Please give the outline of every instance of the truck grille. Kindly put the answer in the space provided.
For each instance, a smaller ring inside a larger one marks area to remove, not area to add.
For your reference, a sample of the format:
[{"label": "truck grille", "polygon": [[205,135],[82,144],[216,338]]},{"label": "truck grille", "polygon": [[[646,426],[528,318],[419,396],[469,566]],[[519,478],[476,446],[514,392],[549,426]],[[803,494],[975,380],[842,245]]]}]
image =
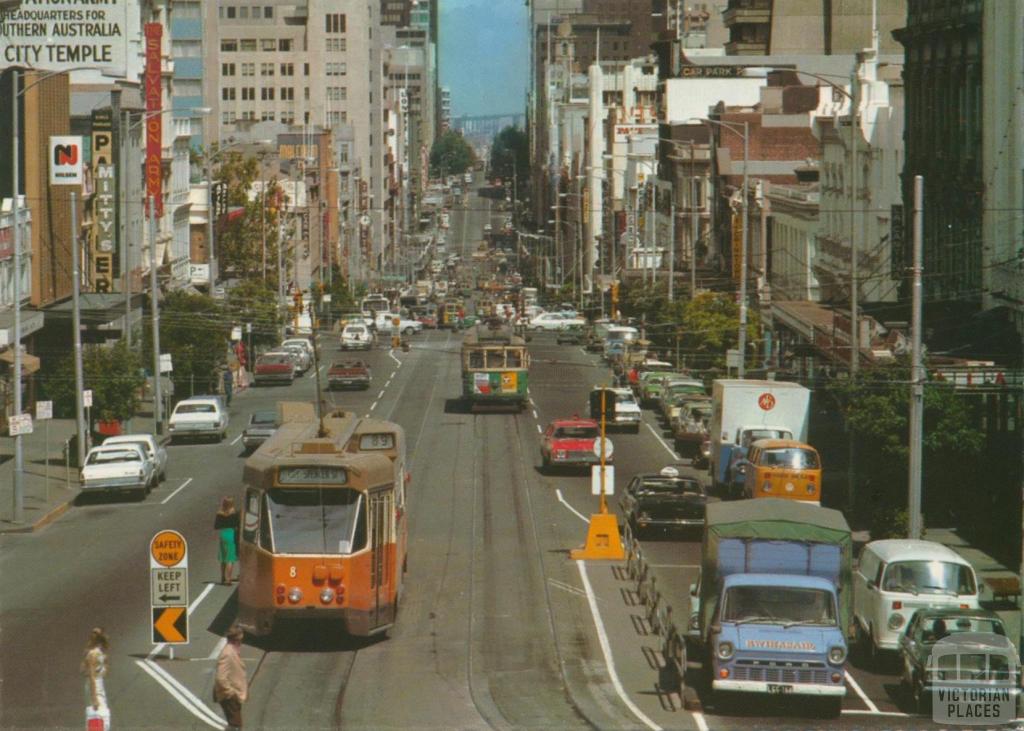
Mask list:
[{"label": "truck grille", "polygon": [[737,661],[733,669],[733,678],[737,680],[744,680],[775,683],[807,683],[822,684],[827,683],[829,674],[823,663],[812,662],[802,663],[779,663],[768,661],[759,661],[748,660]]}]

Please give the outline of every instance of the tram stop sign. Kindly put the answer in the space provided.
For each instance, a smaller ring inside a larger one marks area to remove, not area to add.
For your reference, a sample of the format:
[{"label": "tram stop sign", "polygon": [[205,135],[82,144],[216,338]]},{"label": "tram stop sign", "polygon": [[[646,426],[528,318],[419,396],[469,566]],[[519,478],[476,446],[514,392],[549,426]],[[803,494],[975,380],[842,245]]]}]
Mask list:
[{"label": "tram stop sign", "polygon": [[173,530],[162,530],[152,538],[149,549],[152,640],[154,644],[188,644],[188,555],[187,542],[181,533]]}]

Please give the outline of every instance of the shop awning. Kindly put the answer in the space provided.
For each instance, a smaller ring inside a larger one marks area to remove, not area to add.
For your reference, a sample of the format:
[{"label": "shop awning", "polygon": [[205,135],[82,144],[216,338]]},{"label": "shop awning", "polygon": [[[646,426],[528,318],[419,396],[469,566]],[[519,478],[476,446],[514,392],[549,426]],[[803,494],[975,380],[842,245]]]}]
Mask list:
[{"label": "shop awning", "polygon": [[[22,375],[28,375],[40,370],[40,359],[36,356],[26,353],[22,353],[21,359]],[[0,361],[9,364],[13,368],[14,356],[14,351],[12,347],[0,352]]]}]

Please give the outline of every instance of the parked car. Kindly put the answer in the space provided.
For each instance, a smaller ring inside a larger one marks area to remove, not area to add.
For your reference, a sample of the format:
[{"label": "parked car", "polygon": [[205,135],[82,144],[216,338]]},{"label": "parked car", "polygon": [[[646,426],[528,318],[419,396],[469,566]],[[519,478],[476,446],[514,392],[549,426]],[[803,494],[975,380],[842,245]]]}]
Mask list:
[{"label": "parked car", "polygon": [[312,355],[302,347],[295,344],[290,345],[282,345],[279,350],[292,354],[296,364],[296,375],[301,375],[307,372],[312,364]]},{"label": "parked car", "polygon": [[695,478],[681,476],[677,468],[669,466],[657,473],[641,474],[634,477],[629,484],[620,503],[621,510],[634,535],[639,539],[654,530],[693,529],[702,528],[705,522],[705,510],[710,498],[700,481]]},{"label": "parked car", "polygon": [[582,328],[585,324],[585,320],[562,313],[555,313],[547,312],[541,314],[529,321],[529,329],[537,331],[549,331],[566,330],[574,326]]},{"label": "parked car", "polygon": [[909,539],[888,539],[869,542],[863,549],[856,569],[853,573],[854,625],[860,645],[866,649],[872,659],[878,660],[880,653],[897,651],[899,637],[916,610],[930,608],[979,607],[979,588],[974,570],[968,561],[950,548],[935,542]]},{"label": "parked car", "polygon": [[254,384],[258,386],[273,383],[279,383],[290,384],[295,380],[296,364],[294,356],[286,352],[268,352],[258,357],[254,367]]},{"label": "parked car", "polygon": [[[916,612],[899,640],[901,684],[913,701],[917,712],[931,715],[933,694],[940,689],[965,691],[968,696],[971,688],[980,686],[990,691],[998,688],[1015,700],[1020,696],[1020,660],[1001,618],[991,610],[948,607],[939,609],[922,609]],[[944,643],[952,644],[960,658],[959,663],[947,665],[948,670],[939,670],[944,664],[935,662],[936,651],[942,649]]]},{"label": "parked car", "polygon": [[297,346],[303,349],[308,355],[311,363],[314,357],[314,348],[311,340],[307,338],[297,337],[283,340],[279,347],[280,348],[286,348],[292,346]]},{"label": "parked car", "polygon": [[[575,416],[568,419],[558,419],[549,423],[543,434],[541,448],[542,465],[545,470],[558,466],[575,467],[587,467],[599,463],[600,457],[594,450],[595,441],[600,437],[599,424],[594,420]],[[606,464],[611,462],[611,456],[606,454]]]},{"label": "parked car", "polygon": [[[591,418],[599,419],[601,411],[601,391],[606,390],[605,400],[609,416],[606,420],[606,429],[621,427],[635,434],[639,432],[641,421],[641,410],[630,388],[607,388],[600,386],[595,386],[590,393],[589,404]],[[613,406],[608,402],[612,399]]]},{"label": "parked car", "polygon": [[582,326],[573,326],[565,330],[558,330],[556,337],[556,344],[565,344],[578,345],[582,343],[584,335]]},{"label": "parked car", "polygon": [[361,361],[339,361],[333,363],[327,374],[328,390],[347,388],[369,389],[371,382],[371,372],[369,367]]},{"label": "parked car", "polygon": [[263,410],[254,412],[250,415],[248,424],[243,432],[242,441],[245,448],[250,451],[257,448],[274,434],[280,425],[279,417],[276,410]]},{"label": "parked car", "polygon": [[371,350],[373,343],[373,333],[365,324],[359,323],[352,323],[345,325],[340,337],[340,344],[341,350]]},{"label": "parked car", "polygon": [[80,473],[80,488],[82,492],[135,492],[144,495],[149,492],[157,481],[154,463],[147,458],[143,447],[138,444],[122,444],[108,445],[104,444],[90,449]]},{"label": "parked car", "polygon": [[147,458],[153,463],[158,482],[166,480],[167,452],[164,446],[152,434],[127,434],[109,437],[103,442],[103,446],[111,446],[121,444],[133,444],[141,446]]},{"label": "parked car", "polygon": [[[179,402],[175,407],[169,420],[169,431],[171,443],[187,438],[212,437],[216,442],[225,439],[229,418],[227,410],[220,399],[207,397],[193,397]],[[290,361],[285,357],[284,363],[290,365]]]}]

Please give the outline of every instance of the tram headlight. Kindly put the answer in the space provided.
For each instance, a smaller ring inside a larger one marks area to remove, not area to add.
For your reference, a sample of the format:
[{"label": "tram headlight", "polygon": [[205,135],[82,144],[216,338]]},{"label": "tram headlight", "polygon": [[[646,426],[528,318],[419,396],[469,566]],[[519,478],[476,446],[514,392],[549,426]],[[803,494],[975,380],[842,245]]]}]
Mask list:
[{"label": "tram headlight", "polygon": [[292,587],[288,593],[287,597],[290,603],[295,604],[299,603],[303,599],[303,594],[300,588],[296,587]]},{"label": "tram headlight", "polygon": [[326,605],[331,603],[334,599],[335,593],[333,589],[329,588],[324,588],[320,593],[319,597],[321,602]]}]

